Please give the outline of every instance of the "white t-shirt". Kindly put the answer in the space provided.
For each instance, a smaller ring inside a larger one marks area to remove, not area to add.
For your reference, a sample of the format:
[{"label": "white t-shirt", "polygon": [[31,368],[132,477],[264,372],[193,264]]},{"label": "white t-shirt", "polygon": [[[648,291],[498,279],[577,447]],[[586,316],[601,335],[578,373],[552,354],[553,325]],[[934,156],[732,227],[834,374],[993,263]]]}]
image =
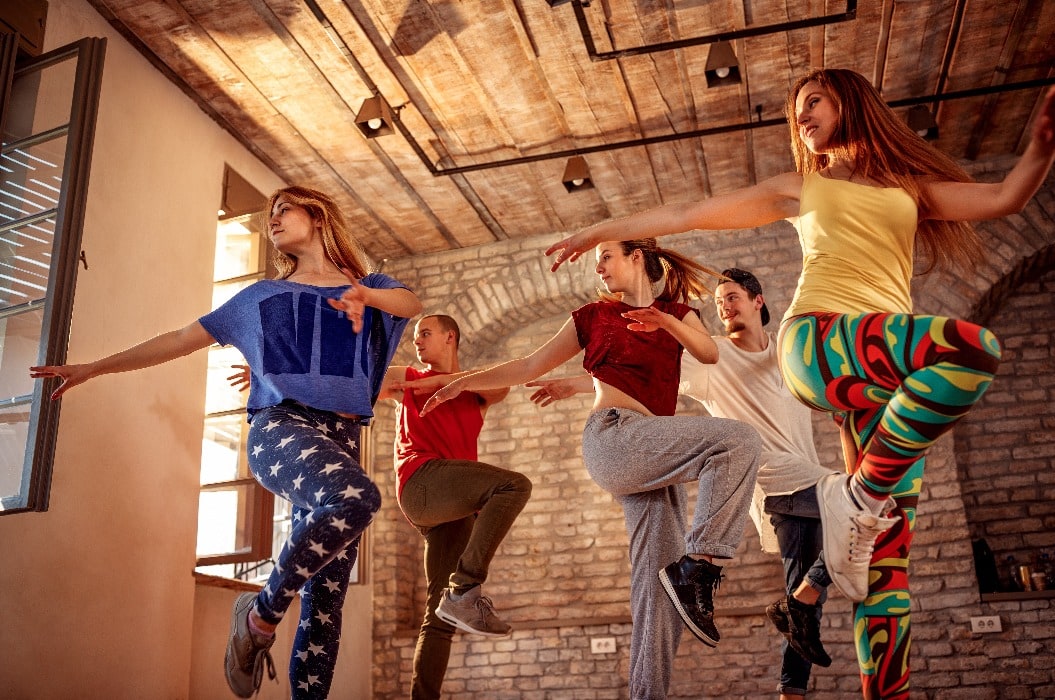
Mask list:
[{"label": "white t-shirt", "polygon": [[784,384],[778,365],[776,336],[768,332],[769,344],[762,352],[751,352],[740,349],[727,337],[714,336],[719,352],[718,364],[702,364],[688,353],[683,356],[680,393],[701,402],[711,416],[740,420],[756,428],[762,440],[763,448],[750,515],[759,530],[763,551],[778,552],[775,535],[762,509],[764,496],[790,494],[814,485],[833,470],[821,465],[814,444],[810,409],[793,397]]}]

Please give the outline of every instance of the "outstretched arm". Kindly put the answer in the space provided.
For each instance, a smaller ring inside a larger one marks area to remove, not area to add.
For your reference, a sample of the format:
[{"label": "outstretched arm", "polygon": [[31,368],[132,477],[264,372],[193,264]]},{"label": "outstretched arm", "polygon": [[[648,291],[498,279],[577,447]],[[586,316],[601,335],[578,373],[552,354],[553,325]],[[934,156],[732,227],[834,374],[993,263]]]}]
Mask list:
[{"label": "outstretched arm", "polygon": [[570,318],[557,333],[540,348],[527,356],[503,363],[482,371],[469,374],[453,381],[435,393],[424,405],[420,414],[424,415],[441,403],[453,398],[463,391],[473,391],[479,393],[483,391],[506,388],[532,380],[550,371],[577,354],[581,350],[573,322]]},{"label": "outstretched arm", "polygon": [[30,368],[30,377],[35,378],[60,377],[63,381],[51,395],[53,400],[58,398],[71,388],[99,375],[137,370],[167,362],[213,344],[215,340],[199,322],[195,321],[184,328],[166,333],[120,352],[90,363],[53,366],[36,366]]},{"label": "outstretched arm", "polygon": [[[434,375],[429,377],[408,381],[404,380],[406,367],[400,367],[396,378],[390,382],[387,374],[380,398],[399,398],[404,390],[409,388],[416,394],[431,394],[455,380],[475,372],[471,370],[454,373]],[[495,389],[474,391],[481,398],[481,404],[483,408],[502,401],[509,394],[509,386]],[[390,396],[385,396],[386,387],[394,393]]]},{"label": "outstretched arm", "polygon": [[660,236],[694,230],[718,230],[752,228],[797,215],[802,179],[798,173],[784,173],[753,186],[694,202],[668,204],[622,218],[605,221],[586,228],[548,248],[545,255],[556,255],[551,269],[555,270],[564,262],[575,261],[583,254],[605,241],[623,241]]},{"label": "outstretched arm", "polygon": [[1055,159],[1055,86],[1048,91],[1032,130],[1031,141],[1022,156],[1003,181],[995,183],[978,183],[940,182],[923,184],[931,207],[925,214],[926,218],[956,221],[976,221],[997,218],[1020,212],[1034,195],[1047,176]]}]

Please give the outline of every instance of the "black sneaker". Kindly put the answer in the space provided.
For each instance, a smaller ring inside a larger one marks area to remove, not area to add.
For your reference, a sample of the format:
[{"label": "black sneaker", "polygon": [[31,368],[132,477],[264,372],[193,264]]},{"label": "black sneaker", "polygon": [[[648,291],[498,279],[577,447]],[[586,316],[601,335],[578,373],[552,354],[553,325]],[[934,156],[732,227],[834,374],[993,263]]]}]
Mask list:
[{"label": "black sneaker", "polygon": [[719,643],[720,635],[713,622],[713,592],[719,586],[722,568],[703,560],[697,561],[685,554],[680,560],[669,565],[660,571],[658,575],[665,591],[686,625],[695,636],[707,645],[714,647]]},{"label": "black sneaker", "polygon": [[806,605],[789,596],[773,603],[766,608],[766,615],[780,633],[784,635],[792,649],[808,662],[823,667],[830,667],[832,660],[824,648],[820,639],[819,622],[816,616],[816,605]]}]

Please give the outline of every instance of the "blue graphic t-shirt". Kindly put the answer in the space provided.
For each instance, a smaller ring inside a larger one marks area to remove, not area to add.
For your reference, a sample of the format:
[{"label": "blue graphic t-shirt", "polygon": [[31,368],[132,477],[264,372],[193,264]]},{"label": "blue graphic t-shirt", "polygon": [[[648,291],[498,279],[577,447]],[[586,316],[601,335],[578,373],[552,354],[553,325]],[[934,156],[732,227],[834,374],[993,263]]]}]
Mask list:
[{"label": "blue graphic t-shirt", "polygon": [[[350,319],[325,301],[329,298],[337,299],[348,287],[318,287],[285,280],[261,280],[241,291],[215,310],[198,320],[220,345],[233,345],[242,353],[251,369],[251,389],[247,406],[250,417],[257,410],[291,400],[322,410],[370,417],[386,371],[409,319],[399,317],[368,306],[365,310],[361,333],[355,334]],[[359,281],[364,286],[377,289],[405,288],[401,283],[382,273],[371,273]]]}]

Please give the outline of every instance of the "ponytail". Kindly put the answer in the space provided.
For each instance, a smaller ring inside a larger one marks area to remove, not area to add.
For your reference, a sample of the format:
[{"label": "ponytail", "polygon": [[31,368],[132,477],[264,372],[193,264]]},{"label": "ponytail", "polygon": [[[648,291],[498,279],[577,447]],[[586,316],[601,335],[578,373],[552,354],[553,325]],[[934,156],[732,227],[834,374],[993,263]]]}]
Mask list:
[{"label": "ponytail", "polygon": [[665,300],[686,303],[693,297],[698,298],[713,294],[713,290],[704,282],[707,277],[712,277],[718,280],[724,279],[720,273],[698,263],[684,255],[668,249],[659,248],[654,238],[649,238],[621,242],[623,254],[629,255],[635,250],[641,250],[644,258],[645,272],[651,282],[655,283],[664,278],[664,288],[657,298]]}]

